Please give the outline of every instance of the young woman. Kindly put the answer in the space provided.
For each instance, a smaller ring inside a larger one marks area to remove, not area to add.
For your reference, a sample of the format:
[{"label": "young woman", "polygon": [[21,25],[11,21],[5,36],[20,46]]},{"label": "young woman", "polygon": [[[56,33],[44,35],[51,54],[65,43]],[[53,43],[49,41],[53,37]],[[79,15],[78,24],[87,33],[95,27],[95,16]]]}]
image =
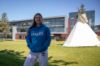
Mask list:
[{"label": "young woman", "polygon": [[43,18],[41,14],[39,13],[38,13],[36,14],[35,15],[33,19],[33,23],[32,26],[28,29],[28,33],[26,39],[27,45],[30,51],[30,52],[26,59],[24,63],[24,66],[34,66],[34,65],[38,58],[39,64],[39,66],[48,66],[48,48],[50,44],[51,41],[50,32],[49,28],[45,26],[42,22],[43,22]]}]

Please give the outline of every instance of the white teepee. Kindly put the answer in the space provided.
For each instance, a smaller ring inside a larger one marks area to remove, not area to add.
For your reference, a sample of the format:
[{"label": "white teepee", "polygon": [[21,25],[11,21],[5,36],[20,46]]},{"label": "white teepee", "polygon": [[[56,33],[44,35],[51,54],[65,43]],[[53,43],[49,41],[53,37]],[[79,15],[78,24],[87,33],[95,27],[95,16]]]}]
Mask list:
[{"label": "white teepee", "polygon": [[72,30],[70,34],[66,40],[63,46],[77,47],[80,46],[99,46],[100,45],[100,41],[98,39],[96,34],[95,33],[90,27],[87,23],[77,22],[73,29]]},{"label": "white teepee", "polygon": [[78,20],[71,32],[68,37],[65,41],[64,45],[63,46],[75,47],[82,46],[100,46],[100,42],[99,39],[98,39],[96,34],[95,33],[87,23],[88,23],[88,20],[85,12],[83,8],[83,5],[82,5],[80,10],[78,14]]}]

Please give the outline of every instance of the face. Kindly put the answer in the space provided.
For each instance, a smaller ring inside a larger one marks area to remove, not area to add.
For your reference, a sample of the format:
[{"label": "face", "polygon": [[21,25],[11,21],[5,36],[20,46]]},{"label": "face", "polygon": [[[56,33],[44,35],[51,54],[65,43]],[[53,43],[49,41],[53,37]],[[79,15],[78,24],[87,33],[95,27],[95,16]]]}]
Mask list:
[{"label": "face", "polygon": [[35,20],[38,25],[41,24],[43,19],[42,18],[40,15],[36,15],[35,18]]}]

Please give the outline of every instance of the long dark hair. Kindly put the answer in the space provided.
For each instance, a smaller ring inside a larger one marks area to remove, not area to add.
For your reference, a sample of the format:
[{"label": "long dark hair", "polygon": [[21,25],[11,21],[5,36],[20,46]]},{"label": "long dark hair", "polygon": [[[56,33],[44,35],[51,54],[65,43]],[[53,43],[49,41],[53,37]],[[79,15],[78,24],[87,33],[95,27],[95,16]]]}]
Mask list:
[{"label": "long dark hair", "polygon": [[36,13],[34,16],[32,26],[31,25],[30,29],[34,27],[36,27],[37,23],[36,25],[35,17],[38,15],[42,18],[43,18],[41,13]]}]

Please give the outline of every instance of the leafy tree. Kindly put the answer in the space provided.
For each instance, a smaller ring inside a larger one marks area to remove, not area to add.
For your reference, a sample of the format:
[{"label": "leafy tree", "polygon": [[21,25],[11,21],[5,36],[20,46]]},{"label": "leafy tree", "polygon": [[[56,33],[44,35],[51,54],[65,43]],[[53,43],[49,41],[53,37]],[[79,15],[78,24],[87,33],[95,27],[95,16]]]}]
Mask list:
[{"label": "leafy tree", "polygon": [[6,38],[7,40],[7,36],[9,32],[9,26],[8,22],[7,15],[8,14],[4,13],[3,12],[0,24],[0,33],[3,33],[1,34],[5,40]]}]

